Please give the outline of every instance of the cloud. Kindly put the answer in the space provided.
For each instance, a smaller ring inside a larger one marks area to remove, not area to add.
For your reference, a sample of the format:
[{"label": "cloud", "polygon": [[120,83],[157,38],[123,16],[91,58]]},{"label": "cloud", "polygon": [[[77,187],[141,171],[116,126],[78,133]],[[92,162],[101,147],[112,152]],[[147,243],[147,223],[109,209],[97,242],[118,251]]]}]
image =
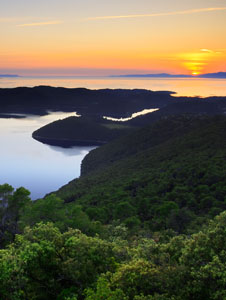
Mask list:
[{"label": "cloud", "polygon": [[45,22],[36,22],[32,23],[20,24],[16,26],[18,27],[32,27],[41,26],[56,25],[64,23],[61,21],[47,21]]},{"label": "cloud", "polygon": [[200,51],[205,53],[208,54],[222,54],[223,53],[221,49],[221,51],[218,50],[216,51],[208,49],[200,49]]},{"label": "cloud", "polygon": [[214,53],[214,51],[207,49],[200,49],[201,52],[210,53]]},{"label": "cloud", "polygon": [[184,15],[200,13],[218,11],[222,11],[226,10],[226,7],[211,7],[209,8],[205,8],[188,10],[180,11],[169,12],[161,13],[143,14],[125,15],[111,16],[107,16],[93,17],[87,18],[84,20],[99,20],[118,19],[134,18],[153,17],[171,16],[178,15]]}]

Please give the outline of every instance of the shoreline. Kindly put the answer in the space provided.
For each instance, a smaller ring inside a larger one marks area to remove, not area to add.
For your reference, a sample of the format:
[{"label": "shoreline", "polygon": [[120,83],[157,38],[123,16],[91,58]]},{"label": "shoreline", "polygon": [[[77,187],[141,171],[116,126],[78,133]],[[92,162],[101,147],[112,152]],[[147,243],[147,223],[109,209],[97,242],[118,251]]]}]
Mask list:
[{"label": "shoreline", "polygon": [[34,134],[32,134],[32,138],[39,142],[52,146],[56,146],[65,148],[69,148],[75,146],[99,146],[103,145],[107,143],[107,141],[85,140],[79,140],[65,139],[46,137],[38,136]]}]

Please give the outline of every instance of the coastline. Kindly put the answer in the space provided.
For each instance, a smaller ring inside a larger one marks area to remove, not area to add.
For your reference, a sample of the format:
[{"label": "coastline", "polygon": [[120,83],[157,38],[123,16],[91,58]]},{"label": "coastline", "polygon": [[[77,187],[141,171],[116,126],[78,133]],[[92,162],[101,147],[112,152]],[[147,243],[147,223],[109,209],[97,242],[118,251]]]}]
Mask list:
[{"label": "coastline", "polygon": [[105,144],[109,141],[91,140],[83,140],[75,139],[77,140],[69,139],[56,138],[37,136],[39,135],[32,134],[32,138],[44,144],[46,144],[52,146],[57,146],[65,148],[69,148],[75,146],[100,146]]}]

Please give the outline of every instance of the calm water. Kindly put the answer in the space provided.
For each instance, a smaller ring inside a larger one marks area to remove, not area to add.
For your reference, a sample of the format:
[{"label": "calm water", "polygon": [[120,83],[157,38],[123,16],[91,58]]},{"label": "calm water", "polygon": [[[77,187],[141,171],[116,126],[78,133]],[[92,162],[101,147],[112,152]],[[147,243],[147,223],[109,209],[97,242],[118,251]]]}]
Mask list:
[{"label": "calm water", "polygon": [[[23,186],[31,191],[32,199],[36,199],[42,197],[47,193],[56,190],[64,184],[80,175],[80,165],[83,158],[93,147],[75,147],[67,149],[45,145],[32,139],[31,135],[33,131],[48,123],[58,119],[66,117],[72,114],[52,113],[51,115],[43,117],[38,117],[30,116],[25,119],[0,119],[0,136],[1,140],[0,155],[1,172],[0,175],[0,184],[8,183],[15,187]],[[141,88],[153,90],[165,90],[177,92],[177,95],[190,96],[195,96],[197,95],[202,97],[215,95],[220,96],[226,96],[226,79],[165,79],[153,78],[149,79],[139,78],[82,78],[52,78],[48,77],[42,78],[38,77],[28,78],[0,78],[0,87],[7,88],[22,86],[28,86],[47,85],[73,88],[80,87],[84,87],[92,89],[107,88]]]},{"label": "calm water", "polygon": [[45,145],[34,140],[31,136],[33,131],[48,123],[61,118],[64,118],[73,114],[59,113],[54,113],[50,115],[42,117],[34,117],[30,116],[25,119],[0,119],[0,136],[1,140],[0,155],[0,163],[1,167],[0,178],[0,184],[8,183],[14,187],[24,186],[31,191],[32,200],[42,197],[47,193],[58,189],[71,180],[80,175],[80,165],[83,158],[93,147],[75,147],[67,149]]},{"label": "calm water", "polygon": [[0,78],[0,87],[8,87],[29,86],[46,85],[66,87],[73,88],[80,87],[84,87],[92,89],[107,88],[126,88],[130,89],[137,88],[141,88],[153,90],[155,91],[160,90],[164,90],[177,92],[177,96],[203,96],[201,97],[217,95],[218,96],[226,96],[226,79],[212,79],[190,78],[183,79],[181,78],[177,79],[151,78],[105,78],[101,77],[97,78],[91,78],[85,77],[81,78],[77,77],[58,78],[48,77],[36,77],[30,78]]}]

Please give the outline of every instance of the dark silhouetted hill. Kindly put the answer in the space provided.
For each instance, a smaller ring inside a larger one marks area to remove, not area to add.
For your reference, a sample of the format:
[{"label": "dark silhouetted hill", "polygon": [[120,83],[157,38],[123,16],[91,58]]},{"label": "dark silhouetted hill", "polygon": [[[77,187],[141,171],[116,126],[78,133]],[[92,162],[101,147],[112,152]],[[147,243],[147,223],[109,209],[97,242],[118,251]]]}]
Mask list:
[{"label": "dark silhouetted hill", "polygon": [[100,117],[88,116],[83,116],[79,118],[74,117],[63,120],[56,121],[41,128],[34,132],[33,137],[37,140],[52,145],[64,146],[81,145],[100,145],[108,142],[120,136],[124,135],[138,127],[140,128],[151,124],[159,120],[169,116],[188,115],[194,115],[198,116],[205,115],[217,115],[224,114],[226,110],[226,98],[204,98],[206,99],[180,97],[173,100],[167,105],[164,106],[157,111],[139,116],[126,122],[121,121],[113,122]]},{"label": "dark silhouetted hill", "polygon": [[126,124],[115,122],[109,121],[99,117],[70,117],[65,119],[56,121],[49,124],[33,132],[32,137],[37,140],[44,143],[51,145],[55,145],[63,147],[70,147],[76,145],[101,145],[106,143],[122,135],[128,134],[132,129],[132,127],[130,127]]},{"label": "dark silhouetted hill", "polygon": [[45,114],[49,111],[77,112],[83,115],[105,116],[120,117],[125,117],[135,112],[140,111],[146,108],[156,108],[164,106],[173,99],[169,92],[156,92],[145,90],[129,90],[117,89],[113,90],[109,89],[97,90],[90,90],[83,88],[77,88],[73,89],[65,88],[59,88],[44,86],[41,86],[32,88],[22,87],[11,89],[0,89],[0,108],[2,113],[27,113],[41,115]]}]

